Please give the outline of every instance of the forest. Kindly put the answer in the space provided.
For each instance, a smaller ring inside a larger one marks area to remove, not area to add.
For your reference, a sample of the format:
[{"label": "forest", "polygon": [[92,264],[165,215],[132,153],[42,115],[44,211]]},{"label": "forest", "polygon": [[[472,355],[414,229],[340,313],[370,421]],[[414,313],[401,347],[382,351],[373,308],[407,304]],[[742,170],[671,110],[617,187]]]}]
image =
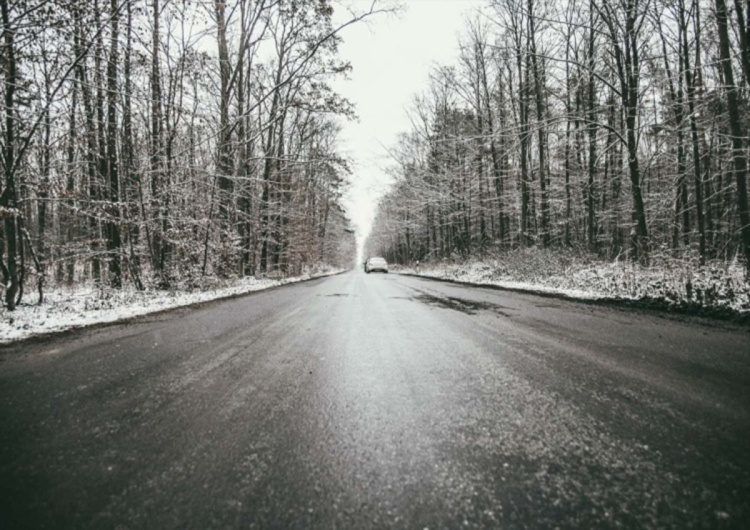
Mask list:
[{"label": "forest", "polygon": [[750,257],[750,211],[748,207],[747,174],[750,80],[750,3],[739,0],[591,0],[585,2],[537,0],[495,0],[467,19],[454,65],[436,65],[426,89],[415,97],[410,112],[412,126],[393,150],[393,187],[382,200],[365,251],[405,265],[466,262],[521,251],[526,258],[574,256],[604,263],[629,263],[633,267],[697,271],[738,268],[746,275]]},{"label": "forest", "polygon": [[341,120],[353,116],[353,105],[330,88],[331,79],[346,75],[351,66],[338,57],[341,30],[378,12],[375,2],[358,3],[362,10],[335,18],[329,0],[233,0],[226,2],[193,2],[181,0],[0,0],[2,18],[0,91],[3,99],[1,124],[2,182],[0,197],[0,265],[6,310],[13,310],[25,295],[42,297],[49,286],[91,284],[113,289],[177,289],[200,285],[206,278],[279,277],[297,274],[320,263],[347,267],[355,251],[355,235],[341,201],[342,191],[351,173],[350,165],[337,149]]}]

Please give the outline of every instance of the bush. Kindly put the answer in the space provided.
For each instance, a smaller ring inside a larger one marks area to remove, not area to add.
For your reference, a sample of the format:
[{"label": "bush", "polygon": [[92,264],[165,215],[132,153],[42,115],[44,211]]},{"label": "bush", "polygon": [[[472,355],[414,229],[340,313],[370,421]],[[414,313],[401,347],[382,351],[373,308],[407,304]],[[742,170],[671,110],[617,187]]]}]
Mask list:
[{"label": "bush", "polygon": [[[418,274],[473,283],[523,288],[589,299],[619,299],[644,301],[670,308],[678,307],[729,311],[742,314],[750,314],[750,286],[743,267],[737,263],[716,262],[701,266],[694,260],[686,259],[657,258],[647,267],[624,261],[606,261],[589,254],[567,250],[551,250],[528,248],[495,253],[490,257],[451,263],[423,263]],[[404,272],[416,272],[405,267]]]}]

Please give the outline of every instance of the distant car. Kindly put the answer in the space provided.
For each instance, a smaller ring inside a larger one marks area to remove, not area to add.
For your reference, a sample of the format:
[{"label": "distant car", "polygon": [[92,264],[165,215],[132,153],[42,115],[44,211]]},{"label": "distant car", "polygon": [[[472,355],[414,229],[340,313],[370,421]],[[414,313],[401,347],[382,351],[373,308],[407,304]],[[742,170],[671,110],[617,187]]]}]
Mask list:
[{"label": "distant car", "polygon": [[388,273],[388,263],[384,258],[380,257],[373,257],[368,259],[365,263],[365,272],[368,273],[378,271]]}]

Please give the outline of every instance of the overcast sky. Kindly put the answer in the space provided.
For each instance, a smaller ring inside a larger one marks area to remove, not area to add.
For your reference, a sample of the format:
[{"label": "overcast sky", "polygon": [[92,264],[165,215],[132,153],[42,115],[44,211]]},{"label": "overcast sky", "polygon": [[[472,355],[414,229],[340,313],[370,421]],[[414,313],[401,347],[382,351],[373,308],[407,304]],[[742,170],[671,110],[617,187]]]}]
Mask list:
[{"label": "overcast sky", "polygon": [[359,121],[345,124],[341,139],[341,150],[354,161],[353,186],[347,198],[347,203],[352,219],[363,237],[369,230],[378,198],[388,186],[385,169],[389,164],[387,149],[395,145],[399,133],[408,131],[410,126],[406,112],[414,95],[421,92],[426,86],[431,65],[454,63],[458,55],[458,36],[464,24],[465,16],[484,4],[487,0],[403,0],[404,9],[399,15],[383,15],[375,17],[369,24],[360,24],[347,28],[342,34],[344,42],[340,49],[341,58],[352,62],[353,70],[349,80],[335,83],[336,89],[356,105]]}]

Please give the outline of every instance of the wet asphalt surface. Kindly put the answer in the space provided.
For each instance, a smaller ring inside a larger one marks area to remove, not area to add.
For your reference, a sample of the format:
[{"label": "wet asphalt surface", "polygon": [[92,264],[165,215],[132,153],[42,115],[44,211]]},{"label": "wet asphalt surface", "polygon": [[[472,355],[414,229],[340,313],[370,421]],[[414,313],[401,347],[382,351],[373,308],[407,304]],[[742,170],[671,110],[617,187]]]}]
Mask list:
[{"label": "wet asphalt surface", "polygon": [[750,334],[746,328],[407,277],[352,272],[339,276],[292,285],[239,298],[0,350],[0,528],[644,528],[748,528],[750,524]]}]

